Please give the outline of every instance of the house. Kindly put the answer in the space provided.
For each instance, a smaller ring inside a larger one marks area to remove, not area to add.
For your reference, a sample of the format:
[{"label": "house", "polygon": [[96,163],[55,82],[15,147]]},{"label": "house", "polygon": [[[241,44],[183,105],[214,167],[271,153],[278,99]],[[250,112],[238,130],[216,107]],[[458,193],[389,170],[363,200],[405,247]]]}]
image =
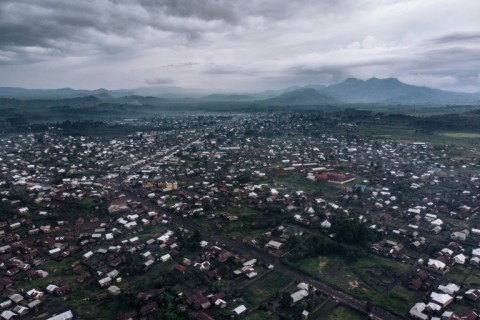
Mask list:
[{"label": "house", "polygon": [[440,261],[436,259],[429,259],[427,263],[427,266],[432,269],[439,271],[444,271],[446,267],[446,264],[441,261]]},{"label": "house", "polygon": [[63,296],[68,293],[71,292],[71,287],[67,285],[64,285],[64,286],[56,288],[54,291],[56,295]]},{"label": "house", "polygon": [[466,291],[465,294],[464,294],[467,299],[471,301],[475,301],[479,300],[480,296],[480,290],[478,289],[470,289]]},{"label": "house", "polygon": [[295,292],[290,295],[294,304],[299,301],[308,296],[308,291],[302,289]]},{"label": "house", "polygon": [[322,228],[327,229],[331,228],[331,224],[328,220],[324,220],[321,224],[321,226]]},{"label": "house", "polygon": [[462,254],[459,254],[454,257],[454,259],[455,263],[463,265],[466,262],[467,258],[466,256]]},{"label": "house", "polygon": [[82,256],[82,257],[85,261],[86,260],[90,259],[93,255],[94,253],[91,251],[89,251]]},{"label": "house", "polygon": [[195,318],[197,320],[215,320],[214,318],[210,316],[203,312],[201,312],[197,314]]},{"label": "house", "polygon": [[447,294],[442,294],[434,292],[433,291],[430,295],[430,299],[434,302],[438,304],[443,307],[445,307],[449,305],[454,299],[453,297]]},{"label": "house", "polygon": [[137,312],[135,310],[119,314],[116,319],[119,320],[133,320],[137,318]]},{"label": "house", "polygon": [[160,260],[163,262],[165,262],[171,259],[171,255],[170,254],[166,254],[162,256],[161,255]]},{"label": "house", "polygon": [[109,291],[109,293],[115,296],[120,294],[121,293],[121,289],[114,285],[110,286],[107,290]]},{"label": "house", "polygon": [[7,300],[5,301],[1,303],[0,302],[0,307],[1,309],[5,309],[13,305],[13,302],[11,300]]},{"label": "house", "polygon": [[24,306],[18,305],[12,310],[18,315],[21,316],[23,316],[29,313],[29,308]]},{"label": "house", "polygon": [[73,313],[69,310],[67,311],[62,313],[47,319],[48,320],[66,320],[73,319]]},{"label": "house", "polygon": [[267,244],[266,246],[270,248],[274,248],[272,249],[279,250],[282,246],[284,244],[273,240],[270,240]]},{"label": "house", "polygon": [[470,264],[471,264],[478,267],[479,265],[480,267],[480,258],[479,256],[475,256],[470,259]]},{"label": "house", "polygon": [[110,285],[112,280],[112,278],[107,276],[108,277],[103,278],[99,280],[98,281],[98,285],[99,283],[100,287],[105,287]]},{"label": "house", "polygon": [[417,291],[422,287],[423,283],[423,281],[419,278],[412,278],[408,283],[408,288],[412,290]]},{"label": "house", "polygon": [[41,305],[42,301],[37,299],[36,299],[32,301],[27,304],[27,307],[32,310],[34,310],[34,312],[38,311],[38,307]]},{"label": "house", "polygon": [[478,313],[472,310],[468,312],[461,317],[462,320],[477,320],[479,315]]},{"label": "house", "polygon": [[211,307],[211,304],[207,297],[202,297],[204,296],[200,297],[193,302],[193,305],[195,309],[201,309],[205,310]]},{"label": "house", "polygon": [[428,320],[429,318],[429,316],[423,312],[426,310],[426,305],[423,303],[417,303],[410,309],[409,313],[412,318],[420,320]]},{"label": "house", "polygon": [[0,315],[1,318],[7,320],[13,319],[13,318],[17,317],[17,314],[9,310],[5,310],[7,311],[3,311]]},{"label": "house", "polygon": [[453,296],[454,295],[460,290],[460,287],[458,285],[451,283],[450,283],[446,285],[439,285],[437,289],[445,293]]},{"label": "house", "polygon": [[113,214],[118,213],[123,211],[128,210],[128,205],[126,199],[116,199],[114,200],[113,200],[108,208],[108,212],[111,214]]},{"label": "house", "polygon": [[244,305],[241,305],[232,310],[234,314],[238,316],[239,315],[243,314],[247,309]]},{"label": "house", "polygon": [[13,302],[18,304],[19,303],[24,300],[24,297],[21,295],[17,293],[13,293],[15,294],[11,294],[8,298],[13,301]]},{"label": "house", "polygon": [[152,313],[153,312],[158,309],[158,305],[157,302],[152,302],[145,305],[140,308],[140,313],[144,316],[145,316]]},{"label": "house", "polygon": [[472,256],[475,257],[480,257],[480,248],[476,248],[472,250]]}]

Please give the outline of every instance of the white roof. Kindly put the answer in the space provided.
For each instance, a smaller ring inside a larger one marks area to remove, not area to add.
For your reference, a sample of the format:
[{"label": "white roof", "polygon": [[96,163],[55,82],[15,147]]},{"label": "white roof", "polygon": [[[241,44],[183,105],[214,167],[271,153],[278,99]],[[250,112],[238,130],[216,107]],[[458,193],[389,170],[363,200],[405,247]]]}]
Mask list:
[{"label": "white roof", "polygon": [[449,284],[444,286],[442,285],[439,286],[438,289],[443,292],[447,294],[453,295],[454,294],[460,290],[460,287],[457,285],[453,283],[449,283]]},{"label": "white roof", "polygon": [[73,315],[71,311],[69,310],[65,312],[58,315],[52,317],[46,320],[65,320],[72,319],[73,317]]},{"label": "white roof", "polygon": [[270,240],[267,245],[267,246],[272,247],[276,249],[279,249],[283,244],[279,242],[274,240]]},{"label": "white roof", "polygon": [[431,300],[434,302],[438,303],[443,306],[447,304],[453,300],[453,297],[447,294],[442,294],[434,292],[432,292],[430,296]]},{"label": "white roof", "polygon": [[308,291],[309,287],[309,285],[308,284],[304,282],[300,282],[297,286],[298,289],[302,289]]},{"label": "white roof", "polygon": [[46,289],[48,292],[52,292],[57,288],[59,287],[53,284],[49,284],[46,288]]},{"label": "white roof", "polygon": [[162,256],[161,255],[161,259],[162,261],[166,261],[170,259],[171,259],[171,255],[170,254],[166,254]]},{"label": "white roof", "polygon": [[460,254],[456,256],[455,255],[454,259],[456,263],[460,264],[464,264],[466,260],[466,256],[462,254]]},{"label": "white roof", "polygon": [[431,266],[433,266],[438,269],[444,269],[446,267],[445,263],[442,262],[438,260],[434,259],[429,259],[428,263],[426,264],[430,267]]},{"label": "white roof", "polygon": [[246,311],[248,309],[243,305],[241,305],[239,306],[234,309],[233,308],[233,312],[234,312],[238,315],[239,315]]},{"label": "white roof", "polygon": [[427,308],[428,308],[433,311],[439,311],[443,308],[441,306],[435,303],[431,302],[429,304],[428,302]]},{"label": "white roof", "polygon": [[452,250],[448,248],[445,248],[441,250],[441,252],[451,255],[453,254],[453,250]]},{"label": "white roof", "polygon": [[418,303],[417,303],[410,309],[414,309],[420,312],[423,312],[425,310],[426,306],[426,304],[422,302]]},{"label": "white roof", "polygon": [[8,310],[1,312],[1,317],[8,320],[9,319],[10,319],[15,316],[17,316],[17,314],[9,310]]},{"label": "white roof", "polygon": [[290,295],[294,303],[301,300],[305,297],[308,296],[308,292],[305,290],[302,289]]}]

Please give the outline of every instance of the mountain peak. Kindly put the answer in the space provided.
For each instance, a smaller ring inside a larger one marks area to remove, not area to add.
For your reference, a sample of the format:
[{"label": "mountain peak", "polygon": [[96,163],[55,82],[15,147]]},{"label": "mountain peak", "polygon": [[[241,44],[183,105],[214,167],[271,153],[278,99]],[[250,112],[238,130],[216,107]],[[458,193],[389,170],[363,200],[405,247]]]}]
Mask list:
[{"label": "mountain peak", "polygon": [[374,77],[369,79],[365,82],[377,82],[392,83],[398,84],[403,82],[400,81],[396,78],[391,77],[387,78],[379,79],[381,78],[378,78]]},{"label": "mountain peak", "polygon": [[364,81],[359,79],[350,77],[350,78],[345,79],[342,83],[363,83]]}]

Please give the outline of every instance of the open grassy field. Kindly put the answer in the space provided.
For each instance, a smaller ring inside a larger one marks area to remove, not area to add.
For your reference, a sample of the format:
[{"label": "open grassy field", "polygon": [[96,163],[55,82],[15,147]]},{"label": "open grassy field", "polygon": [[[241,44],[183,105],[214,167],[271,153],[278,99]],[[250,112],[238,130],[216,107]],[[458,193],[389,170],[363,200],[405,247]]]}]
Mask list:
[{"label": "open grassy field", "polygon": [[400,275],[407,271],[409,266],[376,256],[372,255],[369,257],[352,262],[338,256],[321,257],[314,259],[306,259],[299,262],[300,268],[309,274],[319,279],[320,281],[349,293],[362,299],[372,301],[376,304],[392,312],[401,316],[405,316],[411,306],[417,298],[415,293],[403,287],[400,280]]},{"label": "open grassy field", "polygon": [[242,290],[242,295],[248,307],[254,307],[268,299],[273,297],[278,294],[278,298],[280,298],[280,294],[288,285],[292,283],[292,279],[285,275],[278,272],[273,272],[266,275],[260,279],[249,285]]},{"label": "open grassy field", "polygon": [[248,314],[244,319],[247,320],[261,320],[268,319],[272,317],[273,316],[264,311],[257,310],[253,312]]},{"label": "open grassy field", "polygon": [[298,173],[294,173],[287,176],[281,177],[277,177],[274,179],[275,183],[284,186],[293,192],[298,191],[303,191],[308,194],[312,194],[319,193],[327,197],[334,197],[338,195],[339,190],[346,186],[338,186],[334,184],[323,181],[313,181],[306,178],[307,177]]},{"label": "open grassy field", "polygon": [[470,138],[474,139],[475,138],[480,139],[480,133],[459,132],[458,132],[444,132],[440,134],[448,137],[461,139],[466,138]]},{"label": "open grassy field", "polygon": [[357,320],[366,319],[366,316],[350,308],[343,306],[340,305],[335,308],[332,313],[331,313],[324,319],[329,320]]}]

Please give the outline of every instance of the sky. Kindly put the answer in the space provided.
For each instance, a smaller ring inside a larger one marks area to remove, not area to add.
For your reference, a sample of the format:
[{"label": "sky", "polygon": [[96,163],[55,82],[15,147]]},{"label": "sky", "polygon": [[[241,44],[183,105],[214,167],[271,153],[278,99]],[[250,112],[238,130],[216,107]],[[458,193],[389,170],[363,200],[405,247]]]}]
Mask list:
[{"label": "sky", "polygon": [[329,85],[351,77],[362,79],[395,77],[406,83],[455,91],[480,92],[480,1],[476,0],[175,0],[80,0],[76,1],[54,0],[0,0],[0,86],[35,88],[54,88],[69,87],[77,89],[159,87],[181,87],[217,91],[244,92],[317,84]]}]

